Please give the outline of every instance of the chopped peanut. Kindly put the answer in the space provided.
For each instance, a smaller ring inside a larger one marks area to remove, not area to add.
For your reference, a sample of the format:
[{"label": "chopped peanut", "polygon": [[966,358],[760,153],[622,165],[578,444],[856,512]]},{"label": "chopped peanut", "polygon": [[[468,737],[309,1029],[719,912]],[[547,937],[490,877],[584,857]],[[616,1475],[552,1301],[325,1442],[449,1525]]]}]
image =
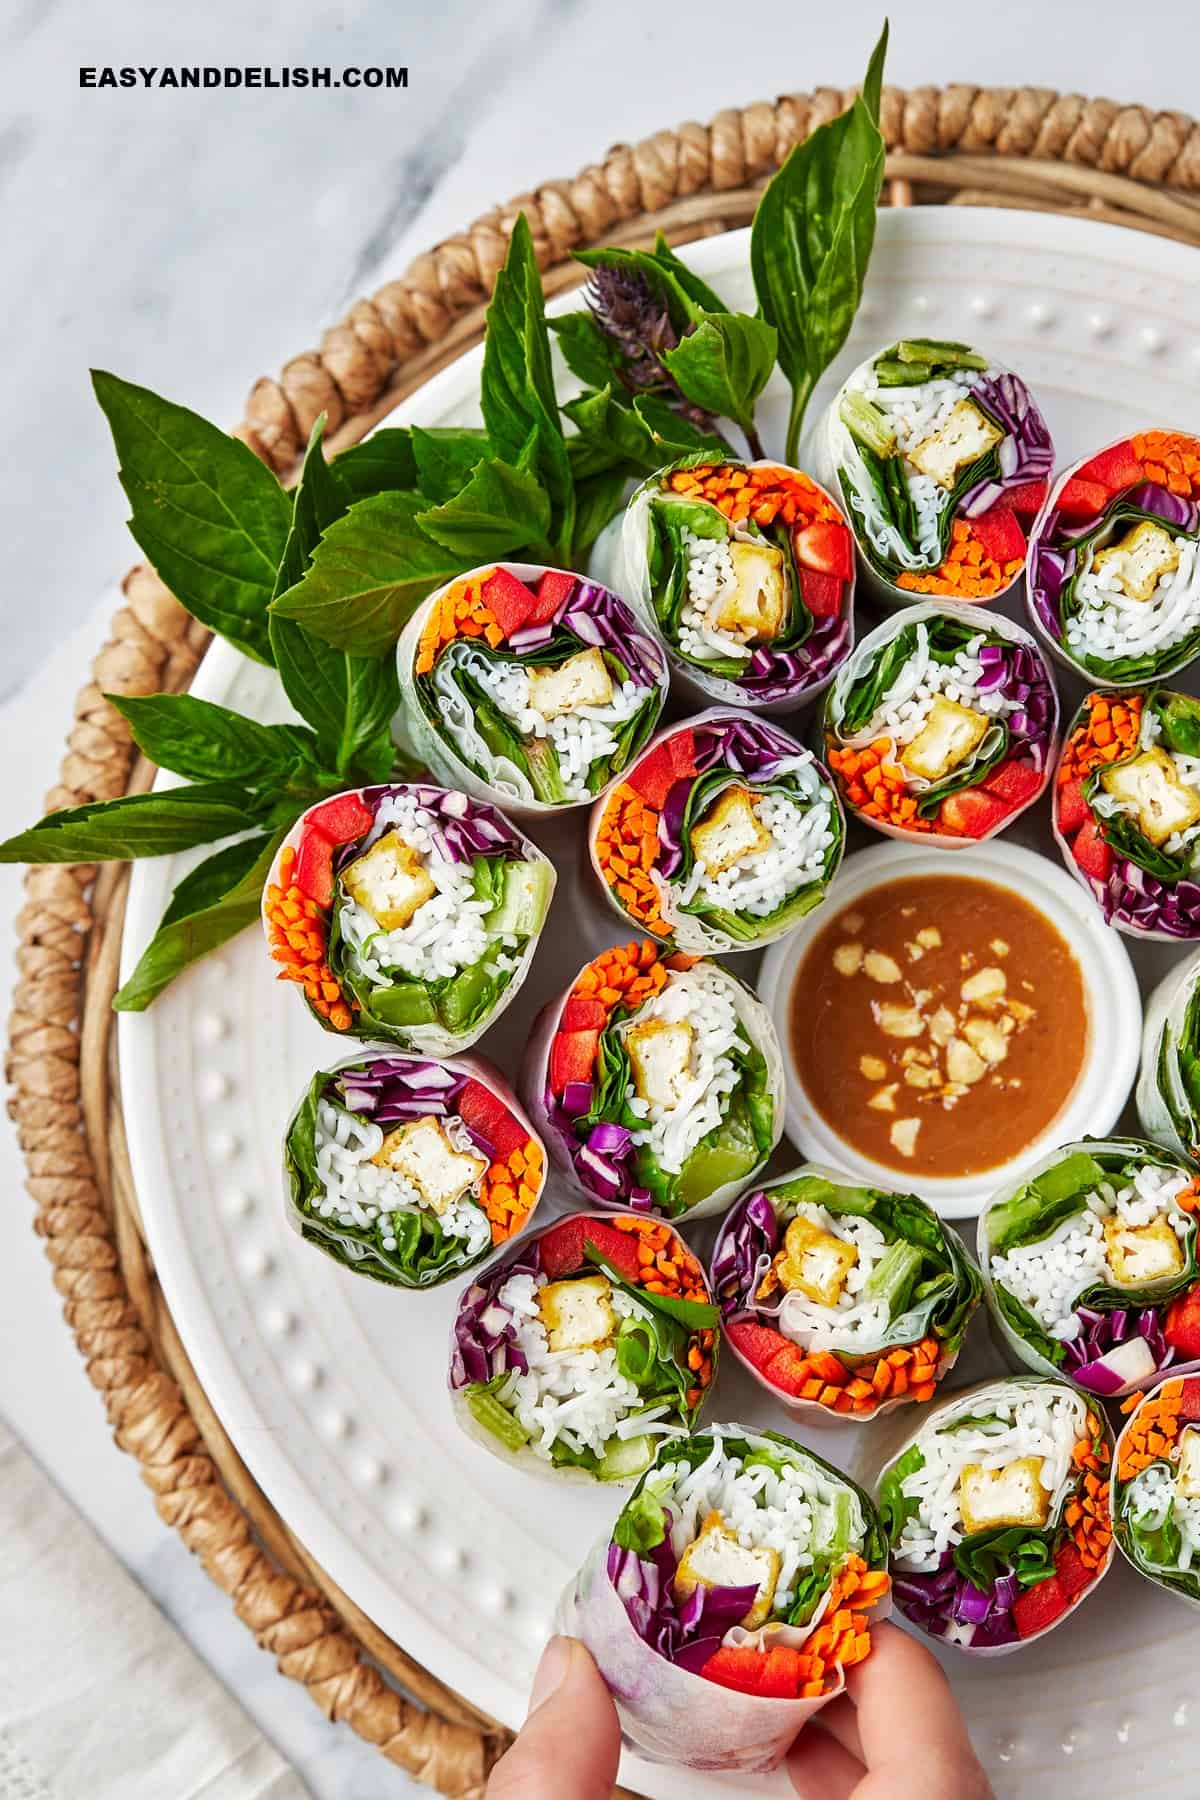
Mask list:
[{"label": "chopped peanut", "polygon": [[863,962],[864,970],[868,978],[878,983],[888,985],[898,983],[902,978],[900,967],[892,957],[875,950],[867,950]]},{"label": "chopped peanut", "polygon": [[850,977],[858,973],[863,964],[864,958],[863,946],[858,941],[837,946],[833,953],[833,965],[837,972],[843,976]]}]

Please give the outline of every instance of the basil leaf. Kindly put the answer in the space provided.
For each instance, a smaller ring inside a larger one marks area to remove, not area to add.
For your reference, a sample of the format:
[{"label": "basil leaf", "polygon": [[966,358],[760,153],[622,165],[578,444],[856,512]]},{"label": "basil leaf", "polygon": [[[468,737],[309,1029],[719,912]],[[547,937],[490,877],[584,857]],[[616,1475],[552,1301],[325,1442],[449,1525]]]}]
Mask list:
[{"label": "basil leaf", "polygon": [[117,1011],[143,1011],[181,971],[258,920],[262,889],[283,832],[274,834],[258,834],[228,846],[203,861],[177,885],[157,931],[131,975],[115,995],[112,1004]]},{"label": "basil leaf", "polygon": [[681,415],[658,395],[642,395],[633,400],[633,410],[652,435],[659,455],[654,468],[662,467],[664,460],[675,461],[684,456],[694,456],[698,453],[708,456],[727,457],[730,451],[730,445],[715,431],[706,431]]},{"label": "basil leaf", "polygon": [[574,493],[572,473],[558,412],[541,282],[528,223],[521,213],[513,229],[507,258],[497,277],[488,313],[481,383],[481,407],[487,435],[495,454],[514,467],[525,467],[538,479],[551,503],[551,542],[564,560],[573,537]]},{"label": "basil leaf", "polygon": [[581,565],[587,553],[604,527],[621,511],[628,481],[624,468],[620,467],[601,471],[576,483],[576,514],[570,561],[576,568]]},{"label": "basil leaf", "polygon": [[700,311],[711,314],[724,313],[729,311],[719,296],[683,261],[672,250],[664,234],[660,230],[656,235],[652,259],[657,268],[672,278]]},{"label": "basil leaf", "polygon": [[486,433],[478,428],[425,429],[412,427],[411,439],[417,475],[414,485],[427,501],[438,504],[448,501],[461,491],[480,462],[491,454]]},{"label": "basil leaf", "polygon": [[462,559],[425,536],[416,521],[425,504],[418,495],[388,492],[359,501],[325,532],[302,579],[273,602],[272,615],[295,619],[327,643],[364,657],[389,653],[415,606],[430,592],[463,569]]},{"label": "basil leaf", "polygon": [[662,352],[661,360],[686,398],[714,416],[732,419],[745,432],[755,456],[762,453],[754,427],[754,406],[775,366],[778,336],[774,326],[740,313],[703,314],[693,331],[682,338],[675,349]]},{"label": "basil leaf", "polygon": [[391,427],[375,431],[368,439],[337,454],[332,465],[336,478],[354,500],[385,491],[418,489],[417,467],[411,432],[406,428]]},{"label": "basil leaf", "polygon": [[547,326],[554,332],[567,367],[589,388],[602,389],[620,376],[621,359],[615,348],[589,312],[578,312],[547,319]]},{"label": "basil leaf", "polygon": [[871,58],[863,89],[848,112],[827,123],[794,149],[763,192],[751,230],[751,267],[761,316],[778,330],[780,363],[793,391],[785,455],[794,464],[805,410],[817,380],[845,341],[858,306],[874,239],[876,207],[884,170],[884,144],[878,125],[883,66],[889,32],[886,23]]},{"label": "basil leaf", "polygon": [[301,728],[284,725],[268,726],[216,704],[185,694],[161,694],[142,697],[104,696],[129,723],[138,748],[158,766],[198,782],[215,781],[258,783],[285,779],[302,759],[310,759],[317,745],[314,735]]},{"label": "basil leaf", "polygon": [[[357,657],[327,645],[295,621],[272,612],[269,616],[270,641],[284,690],[295,709],[316,729],[319,755],[340,776],[356,764],[368,779],[386,779],[392,763],[391,723],[400,706],[398,678],[393,656]],[[324,414],[314,423],[294,499],[292,525],[278,572],[275,599],[302,579],[324,532],[348,511],[349,497],[342,475],[345,458],[340,456],[332,469],[323,455]]]},{"label": "basil leaf", "polygon": [[547,549],[547,556],[536,560],[553,560],[546,541],[551,522],[550,501],[532,475],[497,458],[481,461],[460,491],[452,498],[419,514],[416,521],[429,537],[471,563],[482,563],[526,548]]},{"label": "basil leaf", "polygon": [[212,782],[151,793],[125,796],[52,813],[31,828],[0,843],[0,863],[87,863],[168,854],[243,832],[256,821],[259,809],[248,790],[227,782]]},{"label": "basil leaf", "polygon": [[188,410],[104,371],[93,371],[93,387],[109,422],[120,465],[120,479],[132,508],[131,533],[166,585],[194,617],[256,660],[271,663],[266,614],[289,527],[291,504],[276,478],[245,445]]}]

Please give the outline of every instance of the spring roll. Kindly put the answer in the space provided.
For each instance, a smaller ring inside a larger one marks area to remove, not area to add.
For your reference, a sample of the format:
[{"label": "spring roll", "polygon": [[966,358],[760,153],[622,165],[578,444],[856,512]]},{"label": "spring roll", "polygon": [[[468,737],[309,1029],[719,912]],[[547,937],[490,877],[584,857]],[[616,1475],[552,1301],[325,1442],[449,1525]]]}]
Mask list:
[{"label": "spring roll", "polygon": [[622,1212],[605,1215],[577,1213],[523,1239],[464,1290],[451,1341],[450,1388],[455,1414],[462,1428],[492,1453],[532,1472],[608,1482],[629,1482],[648,1469],[662,1436],[692,1429],[712,1381],[716,1358],[718,1317],[701,1266],[671,1226],[644,1215]]},{"label": "spring roll", "polygon": [[807,1163],[739,1200],[723,1221],[711,1261],[710,1285],[721,1309],[723,1332],[738,1357],[788,1410],[813,1422],[838,1415],[861,1422],[910,1402],[927,1402],[956,1361],[969,1319],[981,1297],[981,1278],[953,1230],[942,1225],[932,1208],[915,1196],[852,1185],[833,1170]]},{"label": "spring roll", "polygon": [[642,484],[630,500],[619,530],[604,534],[593,551],[592,570],[616,587],[664,636],[674,672],[691,696],[758,712],[792,712],[824,689],[853,641],[854,546],[845,519],[829,495],[805,474],[772,462],[693,463],[667,467]]},{"label": "spring roll", "polygon": [[618,1518],[610,1539],[600,1540],[560,1604],[557,1627],[583,1639],[613,1693],[627,1744],[640,1755],[697,1769],[762,1772],[775,1768],[805,1721],[844,1689],[844,1670],[869,1655],[871,1625],[889,1610],[885,1542],[869,1498],[850,1479],[787,1438],[729,1424],[665,1443]]},{"label": "spring roll", "polygon": [[483,1263],[522,1230],[537,1206],[546,1178],[545,1149],[506,1081],[492,1065],[477,1057],[430,1059],[401,1054],[376,1054],[316,1074],[287,1128],[284,1149],[288,1220],[301,1236],[351,1271],[396,1287],[429,1289]]},{"label": "spring roll", "polygon": [[1170,1377],[1137,1405],[1126,1421],[1117,1441],[1113,1487],[1113,1521],[1117,1544],[1139,1575],[1196,1606],[1200,1604],[1200,1377]]},{"label": "spring roll", "polygon": [[1049,667],[1031,637],[1001,615],[982,616],[968,608],[921,603],[887,620],[863,640],[839,672],[823,708],[825,755],[847,807],[886,835],[961,846],[986,839],[1007,826],[1037,799],[1048,781],[1057,745],[1058,701]]},{"label": "spring roll", "polygon": [[670,680],[662,646],[615,593],[597,583],[558,569],[511,563],[481,567],[447,584],[416,609],[402,635],[397,650],[404,723],[413,750],[445,784],[497,804],[518,817],[586,805],[625,769],[655,729]]},{"label": "spring roll", "polygon": [[832,487],[843,498],[872,594],[888,605],[905,605],[921,594],[985,605],[1006,593],[1024,570],[1030,528],[1046,497],[1055,454],[1046,422],[1023,381],[1002,365],[961,343],[919,339],[895,343],[855,368],[833,400],[822,424],[820,457]]},{"label": "spring roll", "polygon": [[1140,1070],[1135,1097],[1139,1123],[1147,1136],[1194,1161],[1200,1161],[1200,951],[1195,952],[1170,971],[1152,992],[1145,1009]]},{"label": "spring roll", "polygon": [[1086,679],[1114,688],[1134,687],[1165,678],[1189,665],[1200,652],[1200,438],[1182,433],[1153,430],[1117,442],[1091,458],[1076,463],[1058,479],[1034,531],[1029,558],[1028,605],[1031,618],[1052,650]]},{"label": "spring roll", "polygon": [[391,784],[342,793],[307,810],[283,842],[265,887],[262,918],[271,955],[280,965],[280,978],[297,983],[310,1012],[323,1026],[349,1037],[387,1042],[434,1055],[467,1048],[503,1013],[527,976],[555,886],[556,870],[544,853],[493,806],[429,784]]},{"label": "spring roll", "polygon": [[589,835],[590,862],[614,908],[635,926],[684,951],[717,953],[759,947],[781,936],[822,901],[842,857],[845,828],[838,796],[825,770],[807,749],[772,724],[728,710],[712,709],[687,723],[663,729],[619,782],[594,806]]},{"label": "spring roll", "polygon": [[1200,939],[1200,700],[1159,686],[1121,694],[1091,693],[1081,704],[1064,745],[1055,780],[1053,818],[1055,836],[1068,867],[1099,903],[1107,922],[1131,936],[1172,941]]},{"label": "spring roll", "polygon": [[979,1656],[1009,1652],[1049,1632],[1092,1592],[1111,1564],[1113,1552],[1109,1500],[1112,1435],[1100,1405],[1063,1383],[1038,1377],[1016,1377],[976,1385],[936,1408],[881,1473],[875,1498],[890,1545],[894,1602],[910,1623],[939,1641]]},{"label": "spring roll", "polygon": [[660,1214],[670,1219],[722,1213],[763,1166],[783,1133],[783,1058],[770,1016],[750,988],[716,963],[679,953],[666,956],[652,941],[644,940],[606,950],[586,964],[566,995],[545,1008],[535,1024],[522,1069],[521,1093],[557,1164],[575,1190],[594,1203]]},{"label": "spring roll", "polygon": [[991,1313],[1008,1347],[1030,1370],[1064,1377],[1103,1399],[1117,1398],[1156,1379],[1167,1368],[1200,1356],[1200,1261],[1196,1213],[1200,1180],[1181,1156],[1134,1138],[1107,1138],[1065,1145],[1000,1193],[980,1217],[978,1246]]}]

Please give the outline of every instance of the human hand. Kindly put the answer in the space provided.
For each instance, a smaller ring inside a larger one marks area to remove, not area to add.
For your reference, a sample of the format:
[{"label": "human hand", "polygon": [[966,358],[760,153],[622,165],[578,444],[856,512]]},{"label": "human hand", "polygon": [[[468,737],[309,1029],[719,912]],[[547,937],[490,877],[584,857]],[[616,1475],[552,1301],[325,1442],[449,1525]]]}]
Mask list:
[{"label": "human hand", "polygon": [[871,1652],[866,1659],[848,1670],[846,1692],[823,1708],[795,1742],[787,1758],[788,1771],[801,1800],[991,1800],[992,1789],[975,1754],[948,1681],[933,1655],[912,1637],[889,1623],[871,1626]]},{"label": "human hand", "polygon": [[578,1640],[560,1636],[552,1638],[544,1651],[534,1679],[527,1718],[515,1742],[495,1766],[488,1783],[486,1800],[609,1800],[616,1778],[620,1747],[620,1729],[614,1704],[589,1652]]}]

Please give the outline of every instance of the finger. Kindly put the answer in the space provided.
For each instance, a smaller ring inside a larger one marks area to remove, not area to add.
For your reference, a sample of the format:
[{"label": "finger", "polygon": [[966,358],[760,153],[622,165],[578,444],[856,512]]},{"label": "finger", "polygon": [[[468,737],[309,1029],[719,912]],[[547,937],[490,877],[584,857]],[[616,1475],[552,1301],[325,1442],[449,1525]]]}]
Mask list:
[{"label": "finger", "polygon": [[871,1654],[847,1673],[847,1692],[855,1705],[864,1761],[871,1773],[863,1788],[863,1800],[876,1793],[897,1800],[965,1800],[991,1792],[974,1753],[964,1720],[944,1672],[930,1652],[898,1627],[885,1623],[872,1628]]},{"label": "finger", "polygon": [[560,1637],[550,1640],[534,1679],[530,1714],[512,1746],[494,1767],[487,1788],[487,1800],[608,1800],[617,1776],[621,1732],[613,1702],[590,1654],[578,1640]]},{"label": "finger", "polygon": [[819,1726],[829,1733],[861,1764],[865,1763],[858,1723],[856,1707],[847,1695],[843,1694],[823,1707],[819,1715]]},{"label": "finger", "polygon": [[802,1800],[847,1800],[856,1790],[865,1773],[863,1766],[838,1740],[822,1728],[825,1714],[823,1709],[820,1724],[813,1722],[804,1728],[788,1752],[787,1769],[793,1785]]}]

